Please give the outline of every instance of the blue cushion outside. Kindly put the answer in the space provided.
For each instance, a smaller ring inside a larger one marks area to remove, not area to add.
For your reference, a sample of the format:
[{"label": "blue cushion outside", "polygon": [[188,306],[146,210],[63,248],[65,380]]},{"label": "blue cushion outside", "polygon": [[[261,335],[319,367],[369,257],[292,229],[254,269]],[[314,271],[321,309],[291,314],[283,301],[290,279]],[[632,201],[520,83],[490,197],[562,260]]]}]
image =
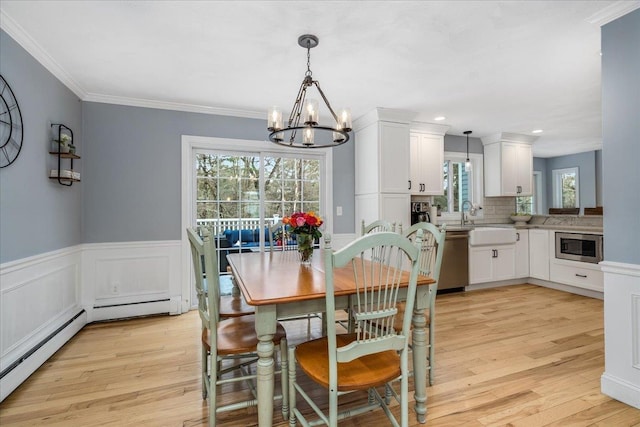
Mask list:
[{"label": "blue cushion outside", "polygon": [[235,243],[239,240],[240,236],[240,231],[238,230],[226,230],[225,229],[224,234],[227,240],[230,245],[231,246],[235,245]]}]

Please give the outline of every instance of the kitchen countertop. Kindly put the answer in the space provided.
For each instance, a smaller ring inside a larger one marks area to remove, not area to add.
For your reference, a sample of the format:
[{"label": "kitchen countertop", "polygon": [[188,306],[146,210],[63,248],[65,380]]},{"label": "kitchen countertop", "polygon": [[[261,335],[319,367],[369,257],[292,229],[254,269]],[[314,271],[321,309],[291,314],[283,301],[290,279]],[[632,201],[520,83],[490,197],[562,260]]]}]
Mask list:
[{"label": "kitchen countertop", "polygon": [[465,224],[465,226],[460,226],[460,224],[447,224],[447,231],[468,231],[482,227],[510,228],[523,229],[540,229],[564,231],[575,232],[603,233],[602,220],[602,216],[587,216],[561,215],[544,216],[535,214],[529,222],[521,225],[513,223],[493,223],[471,224]]}]

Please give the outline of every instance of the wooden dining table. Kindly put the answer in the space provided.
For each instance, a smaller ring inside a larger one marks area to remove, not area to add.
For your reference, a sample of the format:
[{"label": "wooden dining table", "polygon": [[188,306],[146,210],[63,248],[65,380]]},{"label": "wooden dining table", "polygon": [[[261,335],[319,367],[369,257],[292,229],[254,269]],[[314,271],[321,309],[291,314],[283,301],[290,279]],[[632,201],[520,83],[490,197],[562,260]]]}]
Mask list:
[{"label": "wooden dining table", "polygon": [[[231,254],[227,256],[231,271],[242,294],[248,304],[255,307],[255,327],[259,342],[257,349],[258,358],[257,369],[258,426],[262,427],[271,426],[273,417],[274,373],[275,369],[273,336],[276,330],[276,319],[325,312],[325,285],[324,252],[316,248],[310,265],[301,265],[297,251],[272,251]],[[428,285],[435,282],[428,276],[419,276],[413,317],[412,346],[413,350],[415,411],[419,422],[423,424],[426,420],[426,386],[427,382],[426,361],[427,354],[426,337],[426,322],[424,311],[428,306]],[[335,309],[348,309],[349,296],[356,293],[353,272],[351,265],[334,270]],[[400,290],[399,300],[406,298],[406,293]],[[405,287],[409,279],[409,272],[406,272]]]}]

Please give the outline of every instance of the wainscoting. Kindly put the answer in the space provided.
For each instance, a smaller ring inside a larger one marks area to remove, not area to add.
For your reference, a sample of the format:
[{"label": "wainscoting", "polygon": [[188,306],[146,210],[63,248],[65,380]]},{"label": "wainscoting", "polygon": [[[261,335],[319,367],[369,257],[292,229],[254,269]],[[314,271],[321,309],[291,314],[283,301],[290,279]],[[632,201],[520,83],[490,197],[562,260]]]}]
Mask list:
[{"label": "wainscoting", "polygon": [[606,262],[600,263],[604,276],[605,358],[605,371],[601,378],[601,388],[603,393],[623,402],[640,409],[640,265]]},{"label": "wainscoting", "polygon": [[0,372],[0,399],[1,401],[85,325],[92,322],[161,313],[180,314],[180,241],[152,241],[79,245],[7,263],[0,266]]},{"label": "wainscoting", "polygon": [[159,313],[180,314],[181,287],[180,256],[181,241],[152,241],[150,242],[132,242],[91,244],[83,245],[82,256],[82,304],[87,310],[89,322]]},{"label": "wainscoting", "polygon": [[0,381],[0,399],[4,399],[11,392],[86,323],[86,316],[80,303],[81,246],[75,246],[7,263],[0,267],[0,370],[2,374]]}]

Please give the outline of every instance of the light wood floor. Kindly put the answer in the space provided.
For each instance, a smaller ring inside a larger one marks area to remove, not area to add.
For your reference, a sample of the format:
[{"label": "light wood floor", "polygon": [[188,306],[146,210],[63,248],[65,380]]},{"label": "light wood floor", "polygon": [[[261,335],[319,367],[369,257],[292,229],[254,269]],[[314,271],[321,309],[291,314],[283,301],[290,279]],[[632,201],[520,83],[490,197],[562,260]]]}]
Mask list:
[{"label": "light wood floor", "polygon": [[[600,376],[604,369],[603,342],[603,301],[529,285],[519,285],[494,289],[439,296],[437,300],[436,381],[428,390],[427,426],[640,426],[640,411],[600,394]],[[0,425],[103,426],[204,426],[208,408],[201,398],[199,374],[199,320],[196,312],[176,317],[157,317],[88,325],[0,405]],[[219,415],[223,426],[256,426],[256,409],[252,408]],[[386,418],[378,411],[345,421],[341,426],[386,426]],[[294,343],[306,339],[305,323],[286,322],[289,340]],[[275,410],[274,426],[287,426]],[[223,398],[232,399],[237,391],[227,390]]]}]

